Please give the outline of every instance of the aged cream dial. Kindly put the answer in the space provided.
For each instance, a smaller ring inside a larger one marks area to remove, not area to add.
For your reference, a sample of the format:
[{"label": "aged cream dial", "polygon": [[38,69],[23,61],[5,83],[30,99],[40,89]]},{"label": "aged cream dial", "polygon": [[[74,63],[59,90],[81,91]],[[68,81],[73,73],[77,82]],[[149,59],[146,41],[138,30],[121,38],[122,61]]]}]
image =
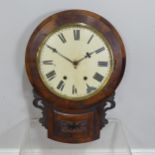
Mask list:
[{"label": "aged cream dial", "polygon": [[43,42],[40,47],[37,54],[37,64],[41,78],[47,88],[53,93],[58,96],[69,99],[76,100],[80,100],[85,99],[96,94],[105,86],[109,79],[113,69],[113,56],[110,47],[102,35],[96,30],[88,25],[75,23],[77,24],[72,24],[63,26],[58,29],[50,34]]}]

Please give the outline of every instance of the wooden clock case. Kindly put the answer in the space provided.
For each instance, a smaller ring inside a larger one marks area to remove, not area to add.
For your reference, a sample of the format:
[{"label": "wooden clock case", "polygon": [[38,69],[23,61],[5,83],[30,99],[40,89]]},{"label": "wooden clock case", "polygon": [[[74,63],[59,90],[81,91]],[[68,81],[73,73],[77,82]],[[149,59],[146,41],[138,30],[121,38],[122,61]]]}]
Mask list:
[{"label": "wooden clock case", "polygon": [[[43,110],[43,116],[40,120],[40,122],[48,131],[48,137],[51,139],[62,142],[71,143],[78,143],[87,142],[98,139],[100,135],[100,129],[105,126],[108,122],[106,118],[106,111],[115,107],[114,96],[114,92],[121,80],[124,72],[125,66],[125,49],[122,41],[119,34],[116,30],[107,20],[100,16],[94,13],[88,11],[82,10],[67,10],[53,15],[44,20],[35,30],[32,35],[27,45],[25,62],[26,64],[26,70],[30,81],[34,89],[34,100],[33,104],[37,107]],[[59,97],[52,93],[46,88],[39,75],[38,68],[37,70],[36,55],[39,47],[42,42],[48,35],[52,31],[63,25],[72,23],[84,23],[93,27],[103,34],[110,46],[111,46],[115,62],[113,71],[109,80],[104,88],[96,95],[84,100],[70,100]]]}]

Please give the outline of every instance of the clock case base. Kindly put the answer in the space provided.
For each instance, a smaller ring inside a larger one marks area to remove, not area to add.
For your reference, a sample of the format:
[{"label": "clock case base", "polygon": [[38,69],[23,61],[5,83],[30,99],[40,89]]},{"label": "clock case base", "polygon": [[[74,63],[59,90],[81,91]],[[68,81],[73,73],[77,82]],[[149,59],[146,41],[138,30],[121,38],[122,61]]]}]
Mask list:
[{"label": "clock case base", "polygon": [[114,94],[110,97],[108,98],[96,107],[88,111],[81,113],[72,114],[70,113],[65,113],[53,108],[53,107],[39,96],[35,90],[33,90],[34,98],[33,105],[36,107],[41,109],[42,111],[43,116],[39,120],[39,121],[48,131],[48,138],[61,142],[68,143],[80,143],[89,142],[98,139],[100,136],[100,130],[109,122],[106,118],[106,114],[107,110],[109,110],[115,107]]}]

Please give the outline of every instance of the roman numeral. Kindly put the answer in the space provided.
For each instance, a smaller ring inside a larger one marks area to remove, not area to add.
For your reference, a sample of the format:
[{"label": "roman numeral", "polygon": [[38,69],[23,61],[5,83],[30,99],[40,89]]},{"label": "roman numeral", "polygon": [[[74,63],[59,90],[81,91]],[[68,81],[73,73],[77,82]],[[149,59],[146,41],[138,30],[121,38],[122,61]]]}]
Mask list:
[{"label": "roman numeral", "polygon": [[44,60],[43,63],[45,65],[53,65],[53,61],[51,60]]},{"label": "roman numeral", "polygon": [[86,83],[87,88],[86,92],[87,90],[87,94],[88,94],[96,90],[96,88],[92,86],[90,86],[87,84]]},{"label": "roman numeral", "polygon": [[93,77],[93,78],[99,82],[101,82],[102,81],[104,77],[100,74],[99,73],[95,73]]},{"label": "roman numeral", "polygon": [[93,34],[92,34],[89,39],[87,43],[88,44],[91,42],[94,36]]},{"label": "roman numeral", "polygon": [[61,80],[58,85],[57,88],[58,89],[62,91],[63,91],[65,85],[64,81]]},{"label": "roman numeral", "polygon": [[73,84],[72,89],[72,94],[77,94],[77,89]]},{"label": "roman numeral", "polygon": [[74,35],[74,40],[80,40],[80,30],[75,30],[73,31]]},{"label": "roman numeral", "polygon": [[105,48],[103,47],[98,49],[94,52],[97,54],[105,50]]},{"label": "roman numeral", "polygon": [[107,67],[108,66],[108,62],[106,61],[99,61],[98,64],[99,67]]},{"label": "roman numeral", "polygon": [[63,33],[59,34],[58,36],[62,42],[62,43],[66,43],[66,40],[63,34]]},{"label": "roman numeral", "polygon": [[51,80],[55,78],[56,76],[56,72],[54,70],[46,74],[46,77],[49,79],[47,80]]}]

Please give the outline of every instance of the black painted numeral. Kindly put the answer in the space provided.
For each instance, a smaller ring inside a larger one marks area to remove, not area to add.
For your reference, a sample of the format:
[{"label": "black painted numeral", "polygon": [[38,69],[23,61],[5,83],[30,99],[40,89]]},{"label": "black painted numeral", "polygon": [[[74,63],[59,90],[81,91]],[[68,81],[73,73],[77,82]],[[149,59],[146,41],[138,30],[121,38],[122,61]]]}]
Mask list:
[{"label": "black painted numeral", "polygon": [[72,89],[72,94],[77,94],[77,89],[73,84]]},{"label": "black painted numeral", "polygon": [[97,54],[105,50],[105,48],[103,47],[98,49],[94,52]]},{"label": "black painted numeral", "polygon": [[88,44],[91,42],[94,36],[93,34],[92,34],[89,39],[87,43]]},{"label": "black painted numeral", "polygon": [[87,84],[86,83],[87,88],[87,90],[86,88],[87,94],[88,94],[96,90],[96,87],[91,86]]},{"label": "black painted numeral", "polygon": [[51,60],[44,60],[43,63],[45,65],[53,65],[53,61]]},{"label": "black painted numeral", "polygon": [[62,43],[66,43],[66,40],[63,34],[64,33],[60,33],[58,36],[62,42]]},{"label": "black painted numeral", "polygon": [[54,70],[46,74],[46,77],[49,79],[47,80],[51,80],[55,78],[56,76],[56,72]]},{"label": "black painted numeral", "polygon": [[57,88],[58,89],[62,91],[63,91],[65,85],[64,81],[61,80],[58,85]]},{"label": "black painted numeral", "polygon": [[108,62],[106,61],[99,61],[98,64],[99,67],[107,67],[108,66]]},{"label": "black painted numeral", "polygon": [[74,40],[80,40],[80,30],[75,30],[73,31],[74,35]]},{"label": "black painted numeral", "polygon": [[101,82],[102,81],[104,77],[100,74],[99,73],[95,73],[93,77],[93,78],[99,82]]}]

